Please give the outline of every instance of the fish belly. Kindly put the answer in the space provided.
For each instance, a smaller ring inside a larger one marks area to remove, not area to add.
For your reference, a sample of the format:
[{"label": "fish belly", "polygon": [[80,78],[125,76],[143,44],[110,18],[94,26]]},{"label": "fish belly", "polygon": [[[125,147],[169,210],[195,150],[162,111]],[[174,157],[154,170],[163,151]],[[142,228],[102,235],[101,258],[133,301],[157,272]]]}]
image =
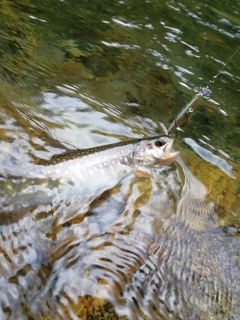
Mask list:
[{"label": "fish belly", "polygon": [[69,166],[68,161],[54,166],[36,166],[30,170],[23,173],[24,177],[9,178],[1,181],[0,196],[0,210],[3,212],[22,212],[23,209],[27,210],[32,209],[47,211],[51,211],[58,216],[59,223],[63,223],[74,216],[85,212],[91,202],[105,191],[114,187],[125,177],[132,173],[133,169],[129,166],[116,162],[106,165],[103,164],[82,169],[75,160],[75,165]]}]

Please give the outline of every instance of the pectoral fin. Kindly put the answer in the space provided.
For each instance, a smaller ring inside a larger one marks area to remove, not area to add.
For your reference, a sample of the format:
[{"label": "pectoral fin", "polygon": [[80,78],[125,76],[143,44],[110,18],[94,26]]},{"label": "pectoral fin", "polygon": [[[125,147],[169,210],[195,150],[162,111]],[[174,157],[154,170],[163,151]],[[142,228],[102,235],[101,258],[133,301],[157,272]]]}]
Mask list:
[{"label": "pectoral fin", "polygon": [[135,172],[136,177],[139,178],[154,178],[153,175],[152,176],[149,172],[137,169]]}]

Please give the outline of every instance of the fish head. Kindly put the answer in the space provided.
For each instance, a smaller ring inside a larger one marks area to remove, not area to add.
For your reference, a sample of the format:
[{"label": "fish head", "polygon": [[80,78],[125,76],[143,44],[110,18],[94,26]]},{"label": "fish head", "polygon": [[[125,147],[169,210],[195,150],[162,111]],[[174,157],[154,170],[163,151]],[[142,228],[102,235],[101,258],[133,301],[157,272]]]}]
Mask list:
[{"label": "fish head", "polygon": [[180,155],[180,151],[171,151],[172,145],[174,140],[171,137],[165,136],[151,140],[147,141],[143,141],[138,145],[134,154],[134,164],[141,166],[160,166],[169,165],[173,163]]}]

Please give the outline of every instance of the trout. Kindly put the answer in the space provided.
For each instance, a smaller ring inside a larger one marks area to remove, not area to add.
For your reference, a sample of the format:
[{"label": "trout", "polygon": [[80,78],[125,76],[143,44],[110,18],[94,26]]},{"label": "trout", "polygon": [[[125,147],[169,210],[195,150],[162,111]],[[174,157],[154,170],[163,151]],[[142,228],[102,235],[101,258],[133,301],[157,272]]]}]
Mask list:
[{"label": "trout", "polygon": [[142,139],[130,141],[99,147],[76,151],[69,154],[55,157],[44,165],[33,165],[26,169],[22,170],[10,177],[8,176],[2,184],[0,195],[0,210],[7,212],[28,207],[49,204],[57,208],[64,206],[70,201],[78,213],[85,212],[91,202],[105,191],[114,187],[125,177],[131,174],[149,175],[147,172],[149,168],[171,165],[181,153],[178,151],[171,151],[173,139],[167,136],[158,137],[150,139]]}]

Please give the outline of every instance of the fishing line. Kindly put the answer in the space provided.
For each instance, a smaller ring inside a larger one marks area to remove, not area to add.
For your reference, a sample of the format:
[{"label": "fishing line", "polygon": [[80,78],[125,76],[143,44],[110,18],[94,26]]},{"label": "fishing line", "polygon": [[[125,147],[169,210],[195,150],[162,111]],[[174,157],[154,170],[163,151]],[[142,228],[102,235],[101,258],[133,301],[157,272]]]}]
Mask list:
[{"label": "fishing line", "polygon": [[[212,93],[208,85],[207,86],[198,90],[196,94],[188,104],[184,107],[173,121],[167,130],[167,134],[172,134],[175,130],[181,126],[185,126],[187,123],[189,118],[195,110],[202,100],[203,98],[208,99]],[[209,81],[209,84],[214,83],[215,79],[221,75],[223,70],[226,66],[236,54],[239,50],[240,48],[240,44],[238,47],[226,62],[219,71],[213,78],[213,79]]]},{"label": "fishing line", "polygon": [[240,44],[238,47],[227,61],[219,71],[213,78],[213,80],[210,80],[209,83],[214,83],[215,79],[219,76],[221,75],[223,70],[226,66],[236,54],[239,50],[240,48]]}]

